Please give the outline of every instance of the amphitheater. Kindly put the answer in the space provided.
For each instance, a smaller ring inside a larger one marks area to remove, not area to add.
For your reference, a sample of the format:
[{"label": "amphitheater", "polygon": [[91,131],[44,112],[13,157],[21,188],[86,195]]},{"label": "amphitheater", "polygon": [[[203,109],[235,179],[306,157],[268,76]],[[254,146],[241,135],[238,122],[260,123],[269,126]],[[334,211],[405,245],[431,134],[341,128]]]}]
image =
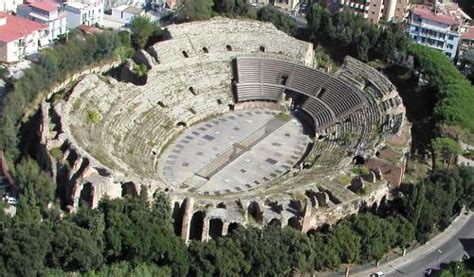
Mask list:
[{"label": "amphitheater", "polygon": [[[344,64],[333,74],[317,68],[312,44],[295,39],[277,30],[272,24],[246,20],[216,18],[209,21],[172,25],[167,28],[168,38],[139,53],[123,65],[120,81],[107,75],[91,74],[84,76],[70,92],[65,100],[43,102],[42,107],[41,143],[48,154],[45,159],[55,177],[66,185],[67,207],[71,212],[80,207],[96,207],[101,198],[138,194],[144,186],[150,195],[157,191],[165,191],[172,200],[176,232],[186,239],[206,239],[223,235],[239,225],[261,226],[268,224],[289,225],[304,232],[316,230],[324,224],[333,224],[344,217],[380,203],[403,178],[407,152],[410,142],[409,126],[405,118],[405,109],[394,85],[379,71],[351,57],[345,57]],[[146,75],[141,75],[135,70],[140,65],[147,67]]]}]

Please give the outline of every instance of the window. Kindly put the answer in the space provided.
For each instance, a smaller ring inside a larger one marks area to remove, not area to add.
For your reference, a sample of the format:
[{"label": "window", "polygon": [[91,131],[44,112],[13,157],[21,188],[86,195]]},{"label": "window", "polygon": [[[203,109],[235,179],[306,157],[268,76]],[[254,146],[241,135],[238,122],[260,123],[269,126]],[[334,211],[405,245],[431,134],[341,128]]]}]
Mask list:
[{"label": "window", "polygon": [[451,53],[447,52],[445,53],[446,55],[447,56],[451,58]]},{"label": "window", "polygon": [[451,44],[447,44],[447,48],[449,49],[453,49],[455,47]]},{"label": "window", "polygon": [[453,35],[449,35],[449,40],[453,40],[454,38],[454,36]]}]

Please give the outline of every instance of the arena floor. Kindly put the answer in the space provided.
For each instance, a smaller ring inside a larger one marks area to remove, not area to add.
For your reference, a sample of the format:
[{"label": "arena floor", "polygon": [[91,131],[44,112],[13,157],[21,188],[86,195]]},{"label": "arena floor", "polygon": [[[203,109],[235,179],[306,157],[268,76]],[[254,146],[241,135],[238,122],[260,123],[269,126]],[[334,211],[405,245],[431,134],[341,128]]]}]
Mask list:
[{"label": "arena floor", "polygon": [[159,162],[159,169],[161,175],[176,192],[189,192],[207,195],[219,195],[242,192],[251,190],[285,173],[299,161],[303,155],[309,142],[309,138],[303,134],[302,126],[297,120],[288,115],[269,110],[252,109],[230,112],[193,126],[188,129],[169,146],[163,154]]}]

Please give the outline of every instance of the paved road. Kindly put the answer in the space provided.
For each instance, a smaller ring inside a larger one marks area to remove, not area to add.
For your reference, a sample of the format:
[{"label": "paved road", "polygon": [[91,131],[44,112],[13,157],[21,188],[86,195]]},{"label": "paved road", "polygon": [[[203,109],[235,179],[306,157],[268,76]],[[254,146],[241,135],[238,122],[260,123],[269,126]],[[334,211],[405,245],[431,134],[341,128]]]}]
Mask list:
[{"label": "paved road", "polygon": [[391,277],[408,276],[425,276],[426,269],[439,269],[440,264],[446,264],[452,261],[460,260],[467,250],[470,255],[474,254],[474,217],[472,214],[470,218],[462,228],[449,240],[435,249],[431,248],[428,253],[425,254],[405,265],[395,269],[396,270],[386,275]]},{"label": "paved road", "polygon": [[[472,256],[474,253],[474,212],[467,214],[462,213],[445,231],[439,234],[425,244],[409,252],[405,257],[401,257],[381,265],[375,268],[366,269],[358,272],[355,268],[350,276],[359,277],[368,277],[372,272],[384,271],[387,277],[409,277],[425,276],[425,271],[430,268],[433,269],[439,269],[440,265],[448,263],[452,261],[460,260],[466,251]],[[441,254],[437,251],[441,249]]]}]

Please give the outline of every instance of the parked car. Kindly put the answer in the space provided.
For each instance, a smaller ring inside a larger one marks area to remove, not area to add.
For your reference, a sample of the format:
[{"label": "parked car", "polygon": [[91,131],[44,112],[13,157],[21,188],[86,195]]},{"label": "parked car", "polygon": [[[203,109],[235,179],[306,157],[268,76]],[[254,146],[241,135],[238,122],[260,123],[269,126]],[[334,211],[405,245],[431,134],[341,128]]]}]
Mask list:
[{"label": "parked car", "polygon": [[369,276],[372,277],[383,277],[385,276],[384,272],[380,271],[378,272],[373,273]]}]

